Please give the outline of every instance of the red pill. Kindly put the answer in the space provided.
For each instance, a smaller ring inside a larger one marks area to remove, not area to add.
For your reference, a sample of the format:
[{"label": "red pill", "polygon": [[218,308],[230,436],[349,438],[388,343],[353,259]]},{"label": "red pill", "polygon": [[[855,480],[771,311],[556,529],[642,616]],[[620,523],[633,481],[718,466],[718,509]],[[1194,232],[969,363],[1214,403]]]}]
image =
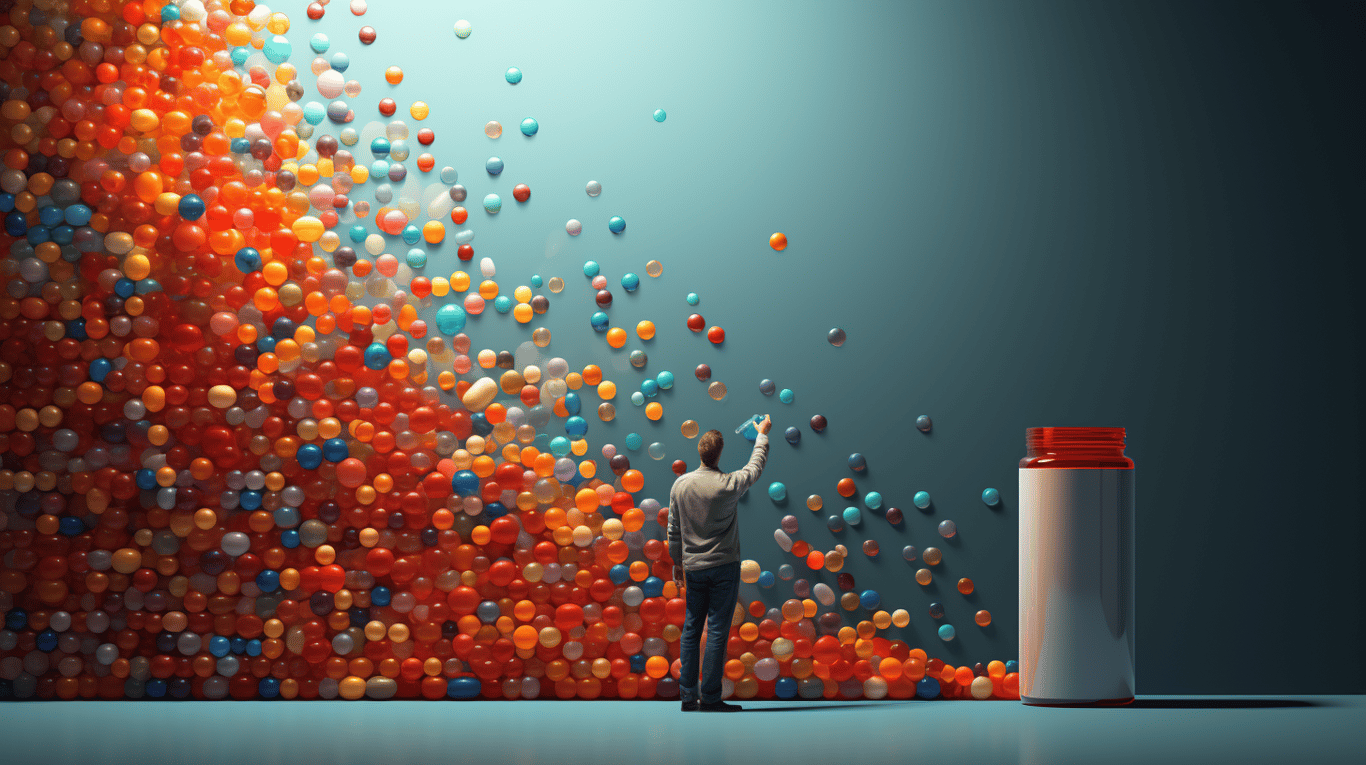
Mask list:
[{"label": "red pill", "polygon": [[714,344],[720,344],[724,342],[725,338],[725,330],[718,326],[713,326],[707,330],[708,340]]},{"label": "red pill", "polygon": [[672,470],[677,475],[683,475],[687,470],[686,462],[680,459],[681,460],[675,460],[672,464]]},{"label": "red pill", "polygon": [[711,378],[711,370],[708,364],[699,364],[695,370],[695,375],[699,381],[705,381]]},{"label": "red pill", "polygon": [[323,18],[325,11],[323,5],[317,2],[313,2],[308,5],[306,9],[306,14],[309,19],[316,20]]},{"label": "red pill", "polygon": [[524,202],[528,200],[532,192],[527,184],[517,184],[513,190],[513,196],[516,201],[520,202]]},{"label": "red pill", "polygon": [[687,320],[687,325],[690,330],[694,332],[701,332],[705,325],[705,319],[699,314],[691,314]]},{"label": "red pill", "polygon": [[359,30],[358,37],[361,43],[367,45],[371,44],[376,41],[377,35],[376,30],[372,27],[368,26],[364,26]]},{"label": "red pill", "polygon": [[378,108],[381,115],[386,116],[391,116],[396,112],[397,106],[395,101],[390,98],[384,98],[379,101]]},{"label": "red pill", "polygon": [[460,260],[464,261],[468,261],[472,260],[474,252],[472,245],[468,244],[461,244],[457,250],[457,255]]},{"label": "red pill", "polygon": [[434,131],[430,128],[420,128],[417,133],[417,139],[421,145],[431,145],[434,140]]}]

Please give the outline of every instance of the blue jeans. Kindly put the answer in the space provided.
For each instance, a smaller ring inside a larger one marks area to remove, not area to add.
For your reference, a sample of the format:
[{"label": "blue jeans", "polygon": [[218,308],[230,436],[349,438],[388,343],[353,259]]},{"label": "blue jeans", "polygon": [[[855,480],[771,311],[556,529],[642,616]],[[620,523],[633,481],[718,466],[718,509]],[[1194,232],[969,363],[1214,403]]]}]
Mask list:
[{"label": "blue jeans", "polygon": [[722,679],[730,626],[738,594],[740,563],[737,561],[697,571],[686,571],[686,615],[681,637],[680,693],[682,702],[690,702],[699,700],[698,681],[698,654],[704,619],[707,624],[707,647],[704,659],[700,695],[701,702],[712,703],[720,701],[722,696]]}]

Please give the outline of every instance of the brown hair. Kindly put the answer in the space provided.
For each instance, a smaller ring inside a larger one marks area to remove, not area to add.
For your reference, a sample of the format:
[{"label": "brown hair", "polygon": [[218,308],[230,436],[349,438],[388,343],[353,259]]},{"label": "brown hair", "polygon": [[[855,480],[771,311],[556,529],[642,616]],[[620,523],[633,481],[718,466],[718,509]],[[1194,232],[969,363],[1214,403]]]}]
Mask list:
[{"label": "brown hair", "polygon": [[723,437],[720,431],[712,429],[708,431],[701,436],[698,443],[698,450],[702,463],[709,467],[715,468],[720,454],[724,445]]}]

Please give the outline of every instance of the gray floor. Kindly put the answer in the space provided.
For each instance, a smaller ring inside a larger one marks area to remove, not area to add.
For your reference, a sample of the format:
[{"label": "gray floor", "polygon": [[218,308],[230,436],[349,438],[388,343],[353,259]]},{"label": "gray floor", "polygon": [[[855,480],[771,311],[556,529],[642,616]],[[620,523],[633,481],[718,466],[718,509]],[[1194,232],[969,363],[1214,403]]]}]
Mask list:
[{"label": "gray floor", "polygon": [[570,701],[464,702],[16,702],[0,704],[0,763],[183,763],[300,764],[489,762],[494,765],[535,762],[624,764],[649,763],[778,763],[872,765],[876,763],[1062,763],[1170,765],[1189,762],[1284,763],[1360,763],[1366,696],[1324,697],[1142,697],[1133,707],[1109,709],[1045,709],[998,701],[769,702],[748,704],[741,714],[681,714],[673,702]]}]

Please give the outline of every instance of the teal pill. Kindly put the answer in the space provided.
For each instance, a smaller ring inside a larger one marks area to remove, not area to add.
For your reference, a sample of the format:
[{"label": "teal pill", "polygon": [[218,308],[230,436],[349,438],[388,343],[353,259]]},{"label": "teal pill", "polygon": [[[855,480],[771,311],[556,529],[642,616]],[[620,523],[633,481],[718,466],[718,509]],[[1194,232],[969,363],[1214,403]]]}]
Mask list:
[{"label": "teal pill", "polygon": [[786,488],[784,484],[780,482],[772,482],[768,488],[768,493],[771,499],[776,502],[781,501],[786,498],[787,494]]},{"label": "teal pill", "polygon": [[501,199],[498,194],[488,194],[484,199],[483,204],[486,211],[492,214],[498,213],[501,209],[502,204]]},{"label": "teal pill", "polygon": [[916,507],[923,510],[929,507],[931,503],[931,498],[929,493],[925,491],[918,491],[913,498],[913,502]]},{"label": "teal pill", "polygon": [[869,509],[879,509],[882,505],[883,500],[882,495],[878,492],[870,492],[865,495],[864,502]]},{"label": "teal pill", "polygon": [[425,267],[427,260],[427,254],[423,249],[414,248],[409,251],[406,256],[405,261],[410,268],[420,268]]},{"label": "teal pill", "polygon": [[511,67],[506,71],[505,76],[506,81],[510,84],[517,84],[521,81],[523,76],[521,70],[515,67]]},{"label": "teal pill", "polygon": [[543,285],[543,281],[542,277],[538,274],[533,274],[530,280],[531,286],[534,288],[541,288]]},{"label": "teal pill", "polygon": [[626,224],[623,218],[619,216],[614,216],[609,219],[608,226],[610,231],[615,234],[620,234],[625,230]]},{"label": "teal pill", "polygon": [[858,507],[851,506],[845,508],[842,514],[845,521],[849,526],[858,525],[861,521],[861,512]]},{"label": "teal pill", "polygon": [[992,488],[988,488],[982,491],[981,499],[987,506],[994,506],[998,504],[1000,500],[1000,496],[998,490]]},{"label": "teal pill", "polygon": [[538,132],[539,126],[537,120],[529,117],[523,120],[520,125],[520,130],[524,135],[529,137],[534,135]]},{"label": "teal pill", "polygon": [[700,301],[700,296],[696,293],[689,293],[686,298],[686,300],[689,305],[696,306]]},{"label": "teal pill", "polygon": [[504,168],[504,162],[498,157],[490,157],[486,162],[486,172],[491,175],[500,175]]},{"label": "teal pill", "polygon": [[660,389],[669,389],[673,387],[675,381],[675,377],[673,373],[666,370],[659,373],[656,378],[656,383]]},{"label": "teal pill", "polygon": [[956,631],[951,624],[944,624],[939,627],[938,632],[940,639],[946,642],[951,641],[956,637]]},{"label": "teal pill", "polygon": [[641,391],[636,391],[631,394],[631,401],[633,405],[640,406],[644,404],[645,396]]},{"label": "teal pill", "polygon": [[320,54],[326,52],[330,46],[330,42],[328,36],[323,33],[316,33],[310,40],[310,48],[316,53]]},{"label": "teal pill", "polygon": [[276,35],[265,41],[262,50],[267,59],[272,63],[278,64],[283,63],[288,60],[292,52],[292,46],[288,39],[280,35]]},{"label": "teal pill", "polygon": [[583,272],[587,277],[591,278],[598,275],[600,272],[600,267],[598,262],[589,260],[591,261],[586,261],[583,267]]},{"label": "teal pill", "polygon": [[789,404],[793,402],[794,398],[794,392],[790,389],[782,389],[779,394],[779,398],[782,403]]},{"label": "teal pill", "polygon": [[635,273],[626,273],[621,279],[621,283],[624,289],[629,292],[633,292],[639,287],[640,279]]},{"label": "teal pill", "polygon": [[656,109],[653,114],[654,121],[661,123],[665,121],[667,117],[667,113],[662,109]]},{"label": "teal pill", "polygon": [[632,432],[627,435],[625,439],[625,445],[628,450],[635,451],[641,447],[643,440],[639,434]]}]

